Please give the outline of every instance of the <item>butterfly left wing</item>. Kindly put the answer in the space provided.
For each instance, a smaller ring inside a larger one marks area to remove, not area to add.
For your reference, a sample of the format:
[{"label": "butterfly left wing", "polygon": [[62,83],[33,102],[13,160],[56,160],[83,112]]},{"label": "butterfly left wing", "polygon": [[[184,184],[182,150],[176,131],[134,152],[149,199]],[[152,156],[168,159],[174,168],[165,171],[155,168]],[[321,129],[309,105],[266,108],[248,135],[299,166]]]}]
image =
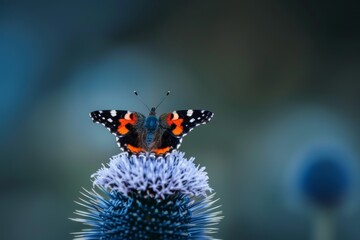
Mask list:
[{"label": "butterfly left wing", "polygon": [[205,110],[194,110],[190,109],[188,110],[182,110],[174,111],[171,113],[167,113],[160,116],[159,120],[161,128],[166,129],[163,133],[161,137],[161,143],[158,148],[153,150],[155,153],[160,152],[161,155],[164,152],[168,152],[179,148],[182,141],[182,137],[188,135],[186,134],[194,129],[197,126],[208,123],[214,115],[212,112]]},{"label": "butterfly left wing", "polygon": [[117,136],[116,139],[121,150],[127,151],[131,153],[135,153],[144,152],[145,150],[141,145],[142,141],[139,141],[139,135],[137,130],[136,132],[137,126],[142,126],[145,118],[145,116],[140,113],[123,110],[101,110],[97,111],[90,112],[90,116],[95,123],[101,124],[107,128],[113,135]]}]

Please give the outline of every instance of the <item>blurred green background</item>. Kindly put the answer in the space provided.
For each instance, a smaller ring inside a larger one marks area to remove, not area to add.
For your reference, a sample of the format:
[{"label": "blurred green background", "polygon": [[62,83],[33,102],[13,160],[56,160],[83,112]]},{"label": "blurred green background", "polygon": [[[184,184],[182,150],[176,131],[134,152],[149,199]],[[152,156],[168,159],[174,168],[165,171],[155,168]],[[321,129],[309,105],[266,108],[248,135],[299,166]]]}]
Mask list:
[{"label": "blurred green background", "polygon": [[[225,217],[216,236],[223,239],[266,240],[302,240],[311,238],[313,229],[311,216],[297,213],[288,207],[284,177],[296,156],[313,143],[330,142],[348,150],[355,161],[359,161],[360,54],[359,5],[356,1],[247,1],[0,1],[0,165],[1,186],[0,203],[0,239],[71,239],[70,232],[78,231],[84,226],[67,220],[78,207],[74,202],[80,195],[81,187],[91,188],[90,176],[113,156],[119,152],[113,136],[101,126],[93,124],[88,115],[90,111],[104,109],[127,109],[147,114],[147,110],[132,94],[136,89],[150,106],[157,104],[168,89],[172,95],[158,108],[158,113],[191,108],[212,110],[216,115],[209,124],[198,128],[186,137],[180,149],[188,156],[196,156],[196,163],[206,166],[210,179],[210,186],[217,192]],[[355,203],[348,213],[338,219],[337,228],[338,240],[358,240],[360,235],[360,214]]]}]

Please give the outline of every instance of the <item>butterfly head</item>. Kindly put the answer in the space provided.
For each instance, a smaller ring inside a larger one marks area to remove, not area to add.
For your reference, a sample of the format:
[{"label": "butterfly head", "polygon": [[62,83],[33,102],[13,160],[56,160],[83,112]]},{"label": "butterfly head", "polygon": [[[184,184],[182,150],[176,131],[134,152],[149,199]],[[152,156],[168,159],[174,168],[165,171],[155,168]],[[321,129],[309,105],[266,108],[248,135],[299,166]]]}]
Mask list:
[{"label": "butterfly head", "polygon": [[150,111],[149,116],[155,116],[156,118],[156,108],[154,107],[152,107]]}]

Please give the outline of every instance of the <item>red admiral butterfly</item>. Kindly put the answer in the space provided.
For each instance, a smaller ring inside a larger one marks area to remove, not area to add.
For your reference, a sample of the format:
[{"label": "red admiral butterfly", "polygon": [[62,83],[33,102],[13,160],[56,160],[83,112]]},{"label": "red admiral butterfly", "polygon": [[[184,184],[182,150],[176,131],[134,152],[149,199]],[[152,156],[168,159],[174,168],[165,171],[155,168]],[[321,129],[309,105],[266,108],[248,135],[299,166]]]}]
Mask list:
[{"label": "red admiral butterfly", "polygon": [[210,121],[214,114],[212,112],[205,110],[180,110],[169,113],[162,114],[158,119],[156,116],[156,107],[151,108],[148,118],[138,112],[123,110],[106,110],[94,111],[90,113],[90,116],[95,123],[99,123],[105,126],[110,132],[116,136],[116,140],[121,150],[126,151],[132,154],[138,154],[142,152],[147,152],[154,153],[157,155],[165,154],[179,148],[183,137],[195,127],[201,124],[205,124]]}]

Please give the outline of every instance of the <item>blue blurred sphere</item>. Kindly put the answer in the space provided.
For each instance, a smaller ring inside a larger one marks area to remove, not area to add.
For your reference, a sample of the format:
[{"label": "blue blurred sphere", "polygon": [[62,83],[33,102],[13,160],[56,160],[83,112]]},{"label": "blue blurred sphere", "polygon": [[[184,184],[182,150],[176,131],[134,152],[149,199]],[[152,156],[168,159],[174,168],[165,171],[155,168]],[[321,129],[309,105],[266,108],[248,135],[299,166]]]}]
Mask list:
[{"label": "blue blurred sphere", "polygon": [[299,182],[300,192],[307,201],[311,204],[321,208],[334,208],[341,205],[349,194],[350,190],[351,180],[350,167],[348,163],[346,155],[338,151],[331,149],[323,149],[310,152],[305,158],[306,163],[300,171],[299,178]]}]

